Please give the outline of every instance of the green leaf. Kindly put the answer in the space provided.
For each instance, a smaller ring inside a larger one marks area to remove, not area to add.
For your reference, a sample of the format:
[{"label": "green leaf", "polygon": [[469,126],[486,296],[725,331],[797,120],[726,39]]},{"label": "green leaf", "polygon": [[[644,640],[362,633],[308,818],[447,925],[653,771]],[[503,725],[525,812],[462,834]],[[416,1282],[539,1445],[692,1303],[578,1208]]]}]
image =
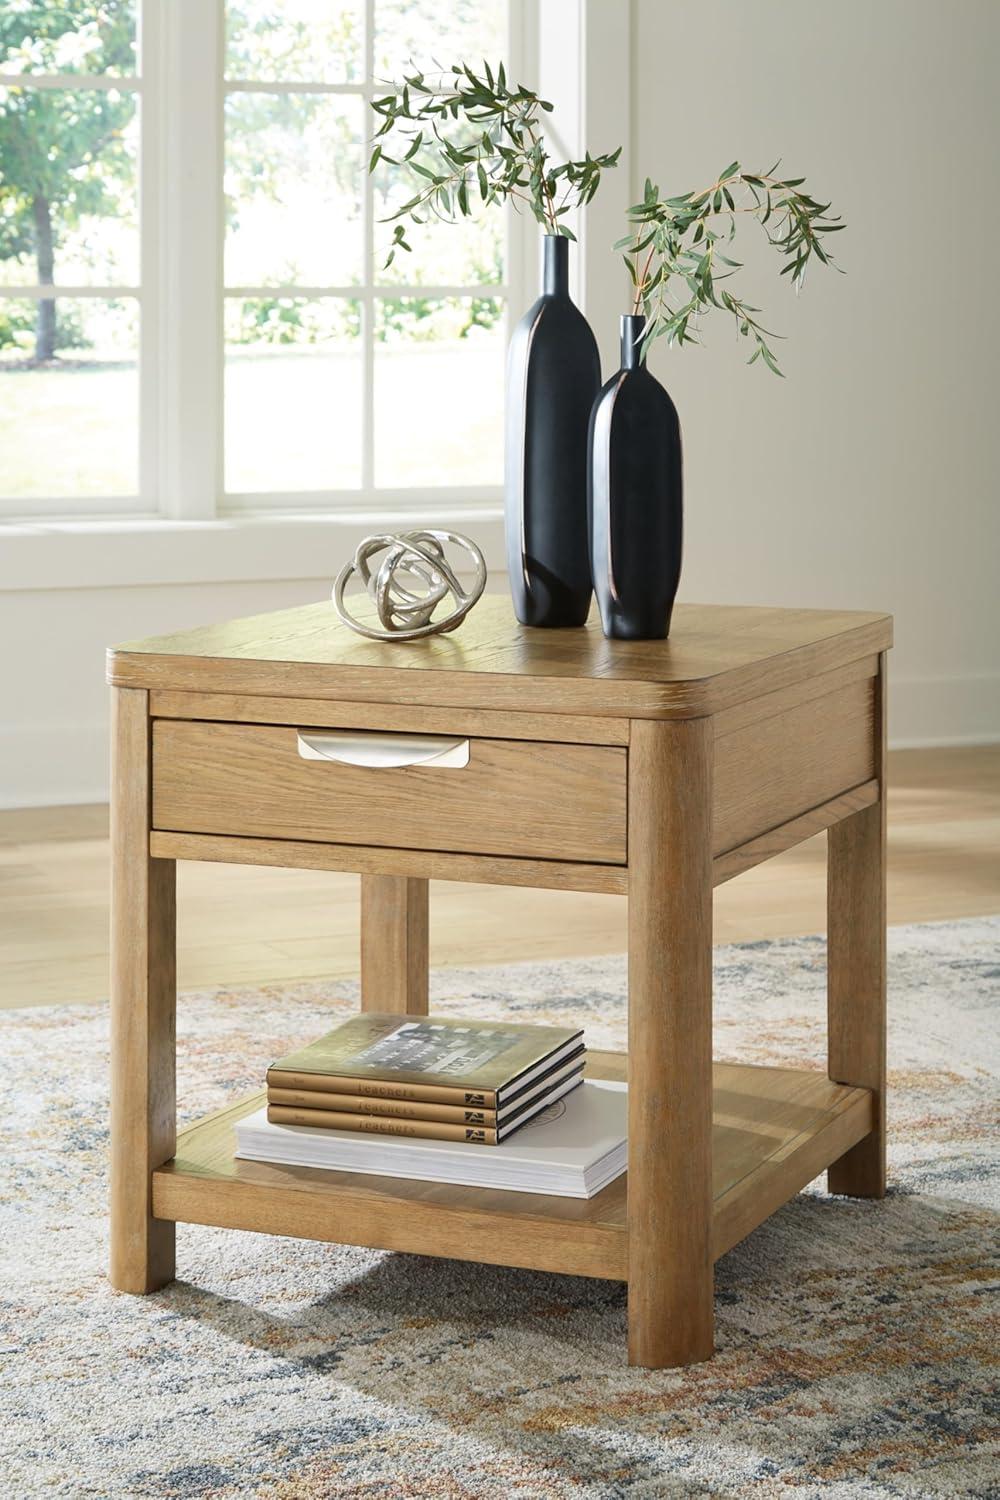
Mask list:
[{"label": "green leaf", "polygon": [[380,145],[376,145],[371,154],[368,166],[369,173],[373,172],[382,154],[382,149]]},{"label": "green leaf", "polygon": [[782,378],[784,378],[783,373],[777,363],[772,353],[766,344],[761,343],[760,347],[761,353],[765,363],[772,372]]}]

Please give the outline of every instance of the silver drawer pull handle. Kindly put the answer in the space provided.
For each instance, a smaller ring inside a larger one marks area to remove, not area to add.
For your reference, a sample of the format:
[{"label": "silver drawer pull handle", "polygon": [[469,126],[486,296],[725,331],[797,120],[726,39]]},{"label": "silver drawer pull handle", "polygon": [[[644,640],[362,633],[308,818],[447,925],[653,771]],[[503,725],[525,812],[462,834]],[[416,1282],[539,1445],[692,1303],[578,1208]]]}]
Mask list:
[{"label": "silver drawer pull handle", "polygon": [[446,768],[462,768],[468,765],[470,757],[470,740],[437,736],[371,733],[348,731],[305,733],[300,731],[297,735],[298,755],[306,760],[321,760],[367,768],[393,768],[423,766]]}]

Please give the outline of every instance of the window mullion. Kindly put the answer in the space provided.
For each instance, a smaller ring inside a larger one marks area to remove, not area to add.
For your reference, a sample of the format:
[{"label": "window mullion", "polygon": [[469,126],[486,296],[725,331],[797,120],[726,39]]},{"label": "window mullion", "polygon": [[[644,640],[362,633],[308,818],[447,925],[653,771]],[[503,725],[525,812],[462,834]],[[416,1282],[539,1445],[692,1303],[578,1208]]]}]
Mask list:
[{"label": "window mullion", "polygon": [[[537,294],[539,257],[537,225],[529,213],[517,213],[508,205],[505,210],[505,278],[506,284],[502,291],[506,298],[505,313],[505,333],[508,340],[515,325]],[[538,33],[541,21],[524,0],[509,0],[508,31],[509,71],[514,78],[535,79],[538,68]]]},{"label": "window mullion", "polygon": [[222,485],[223,390],[222,370],[223,130],[223,0],[148,0],[147,8],[156,11],[160,33],[161,128],[160,257],[156,270],[160,318],[158,488],[162,513],[187,520],[214,518]]},{"label": "window mullion", "polygon": [[0,87],[37,89],[42,91],[49,90],[81,90],[94,89],[108,91],[139,92],[143,86],[143,78],[133,75],[70,73],[11,73],[0,70]]},{"label": "window mullion", "polygon": [[373,294],[374,272],[374,200],[373,179],[367,168],[367,144],[374,132],[374,113],[371,107],[374,65],[375,0],[365,0],[364,29],[364,68],[365,100],[363,108],[362,177],[363,247],[362,336],[362,448],[361,489],[364,494],[370,494],[374,487],[374,406],[375,299]]},{"label": "window mullion", "polygon": [[138,49],[143,87],[140,97],[139,196],[140,240],[139,424],[139,488],[141,510],[156,513],[161,503],[160,459],[162,434],[160,415],[162,329],[162,310],[160,292],[160,265],[163,124],[164,120],[161,11],[157,0],[148,0],[139,7]]}]

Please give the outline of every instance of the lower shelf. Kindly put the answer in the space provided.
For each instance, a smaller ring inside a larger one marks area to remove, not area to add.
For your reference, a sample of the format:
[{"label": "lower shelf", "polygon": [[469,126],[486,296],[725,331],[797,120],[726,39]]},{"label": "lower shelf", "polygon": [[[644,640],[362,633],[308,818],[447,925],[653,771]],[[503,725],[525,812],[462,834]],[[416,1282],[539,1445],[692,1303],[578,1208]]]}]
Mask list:
[{"label": "lower shelf", "polygon": [[[152,1207],[157,1218],[611,1279],[627,1279],[627,1176],[623,1176],[589,1201],[459,1187],[234,1160],[234,1122],[263,1103],[259,1093],[197,1123],[179,1134],[175,1159],[153,1173]],[[721,1255],[872,1130],[872,1098],[868,1090],[835,1084],[819,1073],[718,1063],[714,1070],[713,1186],[714,1192],[714,1256]],[[587,1066],[590,1077],[624,1078],[626,1059],[618,1053],[592,1053]]]}]

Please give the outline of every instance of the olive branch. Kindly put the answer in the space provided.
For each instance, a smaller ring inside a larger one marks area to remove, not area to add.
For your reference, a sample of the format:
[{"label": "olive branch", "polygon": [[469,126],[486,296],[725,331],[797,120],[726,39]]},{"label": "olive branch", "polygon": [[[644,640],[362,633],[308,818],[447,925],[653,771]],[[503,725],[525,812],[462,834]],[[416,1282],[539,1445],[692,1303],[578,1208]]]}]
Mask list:
[{"label": "olive branch", "polygon": [[[781,271],[798,291],[813,255],[822,265],[831,265],[834,259],[823,243],[824,236],[847,227],[829,208],[801,190],[805,178],[777,178],[778,162],[766,172],[745,172],[738,161],[731,163],[708,188],[663,199],[658,188],[647,178],[642,202],[629,209],[630,233],[614,245],[624,256],[634,291],[632,311],[647,318],[640,354],[644,359],[656,338],[665,337],[669,345],[700,342],[697,329],[701,315],[717,307],[734,318],[738,336],[750,339],[755,346],[747,362],[752,365],[759,357],[774,374],[782,374],[768,339],[779,337],[757,321],[760,310],[717,283],[732,277],[743,266],[718,248],[735,238],[738,215],[749,215],[758,221],[770,245],[787,261]],[[687,291],[678,302],[672,295],[681,284]],[[729,219],[728,228],[715,229],[713,223]]]},{"label": "olive branch", "polygon": [[[603,171],[616,165],[621,151],[553,164],[544,144],[541,115],[552,112],[553,105],[522,84],[508,85],[503,62],[494,69],[484,60],[480,75],[466,64],[456,64],[429,76],[416,70],[387,85],[388,92],[372,101],[372,109],[381,117],[367,169],[373,173],[380,162],[405,167],[422,181],[416,194],[389,216],[388,221],[406,219],[419,225],[429,213],[450,223],[471,215],[477,200],[485,205],[511,201],[516,209],[524,204],[549,234],[576,239],[565,221],[570,212],[589,203],[597,191]],[[397,250],[411,251],[404,224],[396,223],[386,265],[391,264]],[[397,155],[390,155],[385,147],[398,136],[401,149]]]}]

